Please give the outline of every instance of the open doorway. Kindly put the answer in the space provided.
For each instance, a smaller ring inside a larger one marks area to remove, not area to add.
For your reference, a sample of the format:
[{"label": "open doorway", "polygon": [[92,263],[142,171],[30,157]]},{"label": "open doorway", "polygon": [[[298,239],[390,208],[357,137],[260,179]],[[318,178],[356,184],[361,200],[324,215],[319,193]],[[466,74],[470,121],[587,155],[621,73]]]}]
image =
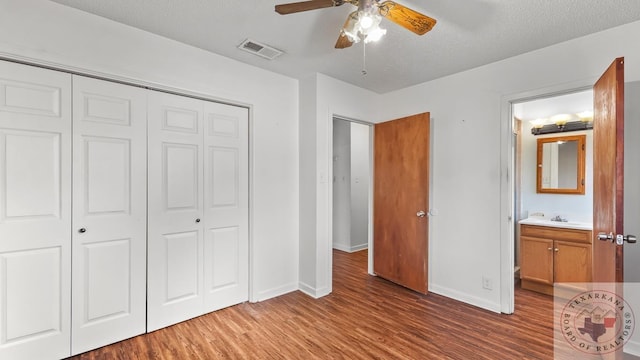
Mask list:
[{"label": "open doorway", "polygon": [[[544,283],[547,279],[553,285],[554,278],[536,277],[547,269],[541,269],[533,277],[530,264],[526,274],[522,275],[523,256],[528,258],[530,263],[535,262],[542,268],[545,262],[554,256],[537,250],[536,246],[544,250],[555,248],[521,233],[521,225],[536,220],[558,220],[558,228],[563,230],[562,224],[584,224],[585,230],[592,221],[593,211],[593,145],[592,117],[589,113],[593,107],[593,91],[591,89],[551,96],[543,96],[530,100],[512,102],[513,128],[512,148],[513,164],[513,221],[514,276],[517,286],[542,292],[546,289]],[[574,137],[584,138],[584,149],[578,149],[574,141],[565,141]],[[581,167],[576,164],[581,155],[584,159],[584,173],[582,177],[577,173]],[[583,191],[568,191],[583,186]],[[545,273],[553,277],[553,271]],[[538,143],[546,145],[539,148]],[[523,243],[523,239],[532,241]],[[548,161],[540,160],[546,157]]]},{"label": "open doorway", "polygon": [[333,117],[332,164],[332,249],[350,253],[369,249],[371,234],[371,176],[372,172],[371,141],[371,125],[343,118]]}]

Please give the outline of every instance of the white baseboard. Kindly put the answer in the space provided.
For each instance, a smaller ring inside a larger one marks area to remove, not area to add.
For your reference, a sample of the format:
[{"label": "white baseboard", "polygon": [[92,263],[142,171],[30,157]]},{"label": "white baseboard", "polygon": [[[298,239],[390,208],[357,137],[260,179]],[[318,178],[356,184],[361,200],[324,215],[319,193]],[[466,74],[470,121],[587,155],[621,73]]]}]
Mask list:
[{"label": "white baseboard", "polygon": [[630,340],[624,346],[624,353],[640,357],[640,342],[638,342]]},{"label": "white baseboard", "polygon": [[333,248],[340,251],[351,253],[367,249],[368,248],[368,244],[363,244],[352,246],[340,243],[333,243]]},{"label": "white baseboard", "polygon": [[298,290],[298,286],[294,283],[290,283],[292,284],[288,284],[274,288],[262,291],[259,292],[255,300],[252,300],[252,302],[258,302],[263,301],[283,295],[294,291]]},{"label": "white baseboard", "polygon": [[339,250],[340,251],[349,252],[349,246],[345,244],[339,243],[333,243],[333,249]]},{"label": "white baseboard", "polygon": [[351,251],[349,252],[355,252],[364,250],[368,249],[368,244],[366,243],[358,245],[356,245],[351,247]]},{"label": "white baseboard", "polygon": [[499,303],[490,302],[485,299],[474,296],[455,290],[437,285],[438,284],[429,284],[429,291],[450,298],[484,309],[498,313],[501,313],[501,307]]},{"label": "white baseboard", "polygon": [[326,288],[317,289],[303,282],[299,282],[299,290],[304,293],[316,299],[320,298],[329,294],[331,294],[330,293],[329,289],[325,287]]}]

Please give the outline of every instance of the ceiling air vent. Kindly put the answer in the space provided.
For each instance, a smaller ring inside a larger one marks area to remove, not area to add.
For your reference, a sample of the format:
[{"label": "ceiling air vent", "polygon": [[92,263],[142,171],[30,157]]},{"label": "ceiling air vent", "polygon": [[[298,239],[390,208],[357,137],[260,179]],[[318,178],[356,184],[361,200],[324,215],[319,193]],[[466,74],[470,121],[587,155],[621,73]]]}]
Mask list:
[{"label": "ceiling air vent", "polygon": [[238,47],[240,49],[262,57],[271,60],[283,54],[283,52],[277,49],[267,45],[259,43],[249,39],[244,40]]}]

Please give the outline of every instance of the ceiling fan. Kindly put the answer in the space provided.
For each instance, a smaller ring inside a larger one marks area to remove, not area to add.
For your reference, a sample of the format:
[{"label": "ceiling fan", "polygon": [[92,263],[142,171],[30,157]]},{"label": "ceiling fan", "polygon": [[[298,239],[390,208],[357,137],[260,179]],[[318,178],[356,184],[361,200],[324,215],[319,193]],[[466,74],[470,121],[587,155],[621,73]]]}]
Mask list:
[{"label": "ceiling fan", "polygon": [[380,39],[387,31],[378,26],[383,17],[419,35],[423,35],[435,26],[436,20],[392,1],[368,0],[310,0],[306,1],[277,5],[275,7],[275,11],[282,15],[324,8],[341,6],[346,3],[357,6],[358,10],[349,14],[334,47],[340,49],[348,47],[362,40],[366,43]]}]

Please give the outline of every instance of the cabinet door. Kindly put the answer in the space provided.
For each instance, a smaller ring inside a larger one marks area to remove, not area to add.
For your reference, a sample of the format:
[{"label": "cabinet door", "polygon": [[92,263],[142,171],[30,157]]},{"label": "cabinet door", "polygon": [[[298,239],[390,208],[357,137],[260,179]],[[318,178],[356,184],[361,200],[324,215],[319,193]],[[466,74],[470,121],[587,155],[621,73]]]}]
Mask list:
[{"label": "cabinet door", "polygon": [[77,354],[95,348],[144,333],[146,328],[146,104],[146,91],[139,88],[82,77],[73,76],[73,186],[72,315],[72,354]]},{"label": "cabinet door", "polygon": [[563,241],[555,241],[555,257],[554,261],[555,279],[555,283],[586,283],[591,281],[591,266],[592,262],[591,255],[591,244],[569,242]]},{"label": "cabinet door", "polygon": [[71,75],[7,62],[0,62],[0,359],[58,359],[70,356],[71,263]]},{"label": "cabinet door", "polygon": [[209,312],[240,303],[248,300],[248,109],[210,102],[205,102],[205,190],[204,283],[205,289],[204,312]]},{"label": "cabinet door", "polygon": [[545,284],[553,285],[553,240],[522,236],[521,239],[521,279],[526,280],[533,281]]},{"label": "cabinet door", "polygon": [[203,210],[203,126],[202,121],[203,101],[151,91],[148,94],[148,224],[148,331],[152,331],[202,314],[203,298]]}]

